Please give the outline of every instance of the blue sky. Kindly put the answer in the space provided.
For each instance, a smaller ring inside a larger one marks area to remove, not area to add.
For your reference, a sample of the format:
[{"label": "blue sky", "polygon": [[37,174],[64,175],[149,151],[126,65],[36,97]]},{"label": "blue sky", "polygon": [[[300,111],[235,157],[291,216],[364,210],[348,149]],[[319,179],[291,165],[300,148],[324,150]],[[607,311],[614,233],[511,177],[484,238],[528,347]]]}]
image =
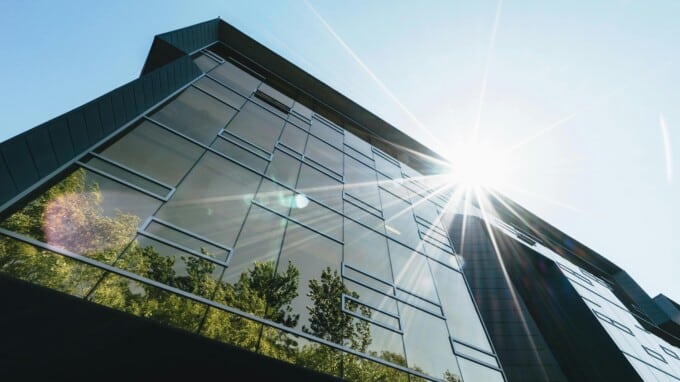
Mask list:
[{"label": "blue sky", "polygon": [[679,2],[675,1],[424,1],[270,1],[266,2],[206,1],[196,4],[179,1],[29,1],[0,1],[0,44],[4,52],[0,67],[3,90],[0,94],[0,142],[80,105],[138,76],[154,35],[214,18],[218,16],[409,134],[452,158],[471,137],[497,154],[500,173],[499,190],[549,222],[615,262],[635,278],[653,296],[660,292],[680,302],[680,237],[678,233],[680,210],[678,160],[680,153],[680,45]]}]

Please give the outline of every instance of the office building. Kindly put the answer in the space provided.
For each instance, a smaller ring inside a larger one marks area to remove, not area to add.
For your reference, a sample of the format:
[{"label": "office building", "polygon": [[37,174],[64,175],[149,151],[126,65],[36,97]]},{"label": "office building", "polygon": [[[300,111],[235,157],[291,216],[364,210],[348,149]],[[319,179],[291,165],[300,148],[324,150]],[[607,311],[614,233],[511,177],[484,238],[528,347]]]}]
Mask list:
[{"label": "office building", "polygon": [[252,379],[508,381],[533,380],[677,380],[680,375],[677,304],[662,296],[652,300],[621,269],[502,196],[473,200],[447,179],[445,161],[437,154],[219,19],[156,36],[139,78],[91,102],[0,144],[0,281],[6,313],[2,320],[6,372],[18,376],[87,377],[99,373],[143,379],[248,375]]}]

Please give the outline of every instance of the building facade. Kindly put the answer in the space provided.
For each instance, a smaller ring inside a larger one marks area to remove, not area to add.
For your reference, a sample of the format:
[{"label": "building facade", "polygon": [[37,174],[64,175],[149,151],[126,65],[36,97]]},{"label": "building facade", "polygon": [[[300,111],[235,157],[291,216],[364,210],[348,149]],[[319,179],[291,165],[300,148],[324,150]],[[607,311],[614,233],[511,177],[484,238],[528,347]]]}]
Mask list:
[{"label": "building facade", "polygon": [[653,301],[627,275],[605,259],[499,195],[472,201],[444,177],[441,157],[219,19],[156,36],[140,78],[77,109],[0,144],[0,268],[6,312],[3,325],[7,358],[1,365],[9,374],[42,373],[83,376],[105,365],[115,373],[156,378],[246,372],[252,376],[306,379],[487,381],[548,380],[678,380],[680,372],[677,305],[662,296]]}]

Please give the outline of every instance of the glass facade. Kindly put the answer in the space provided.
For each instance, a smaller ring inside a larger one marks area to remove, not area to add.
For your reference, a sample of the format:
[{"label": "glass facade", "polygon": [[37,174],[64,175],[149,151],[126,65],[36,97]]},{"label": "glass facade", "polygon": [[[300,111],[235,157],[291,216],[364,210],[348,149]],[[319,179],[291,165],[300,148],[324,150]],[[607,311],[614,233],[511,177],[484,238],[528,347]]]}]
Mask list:
[{"label": "glass facade", "polygon": [[476,309],[441,218],[447,202],[447,192],[412,169],[279,92],[230,62],[216,59],[217,54],[206,52],[195,57],[196,64],[206,73],[161,106],[143,116],[125,132],[94,149],[36,197],[0,223],[0,271],[22,279],[275,358],[350,380],[389,380],[504,381],[503,376]]}]

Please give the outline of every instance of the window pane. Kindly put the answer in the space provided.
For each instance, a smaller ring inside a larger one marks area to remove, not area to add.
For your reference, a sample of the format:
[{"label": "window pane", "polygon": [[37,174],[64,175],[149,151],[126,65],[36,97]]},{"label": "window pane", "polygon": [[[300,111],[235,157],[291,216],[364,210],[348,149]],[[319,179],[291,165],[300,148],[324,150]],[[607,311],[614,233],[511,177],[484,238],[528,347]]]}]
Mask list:
[{"label": "window pane", "polygon": [[363,140],[345,130],[344,134],[345,140],[345,144],[349,146],[353,149],[367,157],[367,158],[372,159],[373,155],[370,144],[369,144]]},{"label": "window pane", "polygon": [[453,353],[444,321],[426,313],[402,303],[398,303],[404,327],[404,340],[409,368],[419,368],[428,374],[438,378],[447,379],[447,375],[460,376],[457,366],[456,359]]},{"label": "window pane", "polygon": [[65,293],[80,297],[86,295],[103,274],[101,270],[53,252],[42,249],[0,234],[0,272],[7,274],[15,278],[46,287]]},{"label": "window pane", "polygon": [[392,273],[390,267],[390,261],[388,256],[386,239],[382,236],[349,220],[345,219],[344,261],[348,264],[367,272],[389,282],[392,282]]},{"label": "window pane", "polygon": [[284,128],[283,132],[281,136],[280,141],[291,149],[301,154],[304,153],[304,150],[307,139],[307,133],[303,130],[289,123],[287,123]]},{"label": "window pane", "polygon": [[157,221],[151,221],[144,230],[144,232],[150,233],[167,240],[212,258],[225,262],[229,254],[228,250],[192,236],[192,232],[183,232],[167,226]]},{"label": "window pane", "polygon": [[246,101],[246,99],[233,91],[225,87],[208,77],[204,77],[194,83],[195,86],[221,100],[236,109],[240,109]]},{"label": "window pane", "polygon": [[401,180],[393,180],[388,178],[381,174],[378,174],[378,182],[380,187],[388,191],[393,195],[398,197],[404,201],[410,203],[411,200],[410,193],[407,188],[403,186]]},{"label": "window pane", "polygon": [[402,200],[381,189],[380,193],[383,205],[383,212],[385,220],[386,230],[388,236],[404,243],[414,248],[418,248],[420,244],[417,228],[410,205]]},{"label": "window pane", "polygon": [[1,223],[2,227],[78,254],[84,255],[103,262],[111,263],[124,248],[131,242],[135,235],[140,222],[153,213],[162,202],[114,181],[84,169],[78,169]]},{"label": "window pane", "polygon": [[483,366],[458,356],[458,360],[462,374],[466,381],[477,381],[500,382],[504,382],[504,378],[500,372]]},{"label": "window pane", "polygon": [[310,133],[321,139],[323,141],[341,150],[343,146],[343,135],[339,131],[316,119],[312,119]]},{"label": "window pane", "polygon": [[158,111],[151,115],[151,118],[202,143],[209,144],[213,141],[217,134],[237,112],[233,109],[218,101],[193,87],[189,87],[176,98],[164,106]]},{"label": "window pane", "polygon": [[396,284],[405,290],[433,301],[438,301],[432,276],[428,267],[427,260],[424,256],[408,248],[393,241],[389,240],[389,251]]},{"label": "window pane", "polygon": [[384,234],[385,230],[384,226],[384,222],[378,217],[372,213],[369,213],[363,205],[359,208],[358,203],[346,199],[344,203],[344,214],[349,217],[366,225]]},{"label": "window pane", "polygon": [[394,159],[390,160],[386,159],[382,154],[375,154],[375,159],[376,169],[389,177],[393,179],[401,179],[401,171],[398,165],[396,164]]},{"label": "window pane", "polygon": [[261,148],[267,152],[272,152],[273,148],[281,133],[285,121],[253,103],[248,102],[233,120],[227,127],[227,131]]},{"label": "window pane", "polygon": [[474,306],[462,275],[457,272],[435,262],[430,260],[431,268],[435,278],[437,289],[441,298],[441,304],[447,318],[447,323],[450,332],[453,337],[462,341],[468,343],[488,352],[492,351],[488,340],[486,336],[480,319]]},{"label": "window pane", "polygon": [[[101,154],[122,164],[170,185],[175,186],[203,152],[204,149],[148,121],[144,121],[107,148],[101,151]],[[172,166],[167,165],[172,162]]]},{"label": "window pane", "polygon": [[178,288],[190,293],[208,298],[212,297],[224,267],[155,240],[142,236],[138,236],[134,243],[130,246],[115,264],[119,268],[133,272],[139,275],[162,283],[171,287]]},{"label": "window pane", "polygon": [[293,104],[294,103],[292,99],[275,89],[268,85],[263,83],[259,86],[259,90],[271,97],[277,101],[283,104],[289,108],[292,108]]},{"label": "window pane", "polygon": [[272,159],[266,171],[266,175],[289,187],[294,188],[297,182],[298,174],[300,167],[300,161],[279,150],[275,150],[273,154]]},{"label": "window pane", "polygon": [[231,158],[259,172],[263,172],[269,162],[263,158],[228,140],[220,137],[211,145],[211,147]]},{"label": "window pane", "polygon": [[341,175],[343,167],[342,165],[343,157],[342,152],[313,136],[309,136],[305,152],[304,154],[319,164],[335,172],[336,174]]},{"label": "window pane", "polygon": [[375,170],[368,167],[348,156],[345,156],[345,170],[344,174],[345,186],[345,192],[348,193],[362,201],[369,208],[379,214],[381,209],[380,197],[379,197]]},{"label": "window pane", "polygon": [[342,183],[319,171],[303,163],[301,168],[298,182],[296,188],[301,192],[311,196],[320,202],[339,211],[342,211]]},{"label": "window pane", "polygon": [[133,173],[108,162],[95,157],[91,157],[84,162],[93,167],[119,179],[151,192],[159,196],[164,197],[169,193],[170,189]]},{"label": "window pane", "polygon": [[257,88],[260,83],[260,81],[254,77],[237,67],[229,62],[226,62],[209,72],[209,76],[216,78],[220,82],[225,84],[236,91],[247,97]]},{"label": "window pane", "polygon": [[206,72],[210,71],[211,69],[215,67],[218,63],[212,59],[202,54],[201,54],[194,58],[194,61],[201,71]]},{"label": "window pane", "polygon": [[288,216],[292,205],[301,201],[301,197],[299,195],[296,200],[296,193],[265,178],[263,179],[256,195],[255,200],[265,206],[285,216]]},{"label": "window pane", "polygon": [[161,219],[190,230],[204,237],[230,247],[233,243],[244,219],[251,200],[260,182],[260,176],[230,161],[211,153],[207,154],[200,160],[180,185],[170,201],[163,206],[157,215]]},{"label": "window pane", "polygon": [[90,301],[164,324],[193,332],[197,331],[202,318],[206,311],[206,306],[182,296],[114,274],[108,274],[98,286],[89,298]]},{"label": "window pane", "polygon": [[222,281],[230,283],[236,283],[240,278],[242,273],[246,273],[257,262],[262,263],[271,262],[273,272],[273,265],[277,258],[280,250],[284,231],[286,224],[286,219],[282,218],[275,214],[255,205],[253,205],[249,213],[242,231],[234,248],[234,252],[230,260],[229,266]]},{"label": "window pane", "polygon": [[[354,295],[350,293],[350,297],[356,298],[361,302],[373,307],[377,308],[383,312],[398,316],[396,300],[381,293],[376,292],[376,291],[351,280],[346,278],[344,281],[345,286],[349,289],[350,292],[357,293]],[[367,316],[371,318],[371,315]],[[396,328],[398,328],[397,324]]]},{"label": "window pane", "polygon": [[[343,333],[325,332],[309,321],[313,317],[320,322],[327,320],[338,320],[333,316],[340,310],[341,304],[342,281],[339,274],[341,255],[341,245],[290,221],[287,227],[280,258],[278,262],[277,272],[281,274],[286,272],[290,264],[299,271],[299,279],[298,294],[293,303],[294,313],[301,314],[296,326],[299,330],[304,327],[312,334],[336,342],[340,342]],[[331,307],[325,308],[330,301],[332,301]],[[311,307],[312,313],[307,309]]]},{"label": "window pane", "polygon": [[311,200],[306,200],[302,199],[300,203],[294,204],[291,210],[290,216],[294,219],[337,240],[342,240],[343,222],[342,216],[323,206]]}]

